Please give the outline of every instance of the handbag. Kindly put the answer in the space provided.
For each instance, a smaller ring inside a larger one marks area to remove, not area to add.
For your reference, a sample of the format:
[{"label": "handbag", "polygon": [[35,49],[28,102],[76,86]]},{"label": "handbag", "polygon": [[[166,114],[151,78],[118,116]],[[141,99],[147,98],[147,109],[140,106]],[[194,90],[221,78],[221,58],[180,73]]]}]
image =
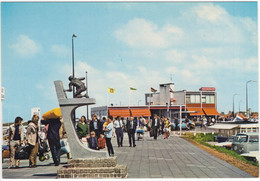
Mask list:
[{"label": "handbag", "polygon": [[154,135],[152,127],[150,130],[150,137],[153,137]]}]

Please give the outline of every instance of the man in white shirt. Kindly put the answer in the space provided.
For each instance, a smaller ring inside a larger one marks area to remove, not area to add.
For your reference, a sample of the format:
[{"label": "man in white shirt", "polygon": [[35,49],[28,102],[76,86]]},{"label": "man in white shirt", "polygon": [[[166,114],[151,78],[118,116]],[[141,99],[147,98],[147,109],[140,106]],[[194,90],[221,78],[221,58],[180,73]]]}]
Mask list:
[{"label": "man in white shirt", "polygon": [[123,147],[123,123],[121,119],[120,121],[120,116],[117,116],[116,121],[115,119],[114,124],[115,131],[117,138],[117,142],[119,148],[120,146]]}]

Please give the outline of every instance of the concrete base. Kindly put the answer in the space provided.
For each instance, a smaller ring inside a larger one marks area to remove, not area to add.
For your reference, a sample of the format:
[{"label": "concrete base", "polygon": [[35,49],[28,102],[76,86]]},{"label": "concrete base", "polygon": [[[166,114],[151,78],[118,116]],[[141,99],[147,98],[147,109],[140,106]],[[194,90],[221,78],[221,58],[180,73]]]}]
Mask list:
[{"label": "concrete base", "polygon": [[124,165],[118,165],[117,162],[117,157],[110,157],[108,158],[101,158],[81,159],[73,159],[69,161],[67,165],[62,168],[58,169],[57,174],[57,178],[123,178],[127,177],[127,167]]}]

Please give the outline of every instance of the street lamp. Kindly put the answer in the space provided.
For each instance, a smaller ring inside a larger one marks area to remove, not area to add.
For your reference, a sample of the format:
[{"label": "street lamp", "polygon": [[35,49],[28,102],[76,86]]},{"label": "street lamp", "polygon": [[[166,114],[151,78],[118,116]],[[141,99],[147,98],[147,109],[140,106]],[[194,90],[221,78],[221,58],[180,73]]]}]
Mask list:
[{"label": "street lamp", "polygon": [[239,114],[240,112],[241,108],[240,110],[240,105],[242,101],[241,99],[239,102]]},{"label": "street lamp", "polygon": [[[251,82],[258,82],[255,80],[250,80],[246,82],[246,113],[249,113],[248,112],[248,83]],[[248,115],[249,114],[247,114],[247,115]]]},{"label": "street lamp", "polygon": [[[86,97],[88,97],[88,87],[87,74],[88,72],[86,70],[85,74],[86,72],[86,89],[87,87],[86,93]],[[87,106],[87,119],[89,119],[88,104]]]},{"label": "street lamp", "polygon": [[[78,37],[74,34],[72,36],[72,73],[73,79],[75,75],[74,70],[74,38]],[[74,86],[73,88],[73,97],[74,99],[75,91]]]},{"label": "street lamp", "polygon": [[233,118],[235,116],[234,107],[234,98],[236,95],[240,95],[237,93],[236,92],[233,96]]}]

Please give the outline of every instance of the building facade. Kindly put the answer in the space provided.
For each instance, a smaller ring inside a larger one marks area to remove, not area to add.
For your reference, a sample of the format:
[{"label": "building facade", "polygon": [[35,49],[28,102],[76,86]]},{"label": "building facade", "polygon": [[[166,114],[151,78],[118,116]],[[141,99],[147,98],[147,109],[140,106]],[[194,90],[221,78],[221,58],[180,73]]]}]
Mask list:
[{"label": "building facade", "polygon": [[202,87],[197,91],[189,91],[185,90],[179,91],[174,91],[174,83],[167,83],[165,84],[159,84],[159,92],[155,91],[150,93],[145,93],[145,106],[116,106],[118,107],[110,106],[96,107],[91,109],[91,114],[96,113],[100,118],[104,116],[110,115],[114,116],[129,117],[131,116],[136,117],[144,116],[145,117],[149,117],[155,114],[162,116],[173,118],[174,117],[178,117],[181,110],[183,114],[182,116],[195,117],[193,116],[200,117],[204,116],[209,117],[215,117],[219,115],[217,109],[217,98],[216,89],[213,87]]}]

